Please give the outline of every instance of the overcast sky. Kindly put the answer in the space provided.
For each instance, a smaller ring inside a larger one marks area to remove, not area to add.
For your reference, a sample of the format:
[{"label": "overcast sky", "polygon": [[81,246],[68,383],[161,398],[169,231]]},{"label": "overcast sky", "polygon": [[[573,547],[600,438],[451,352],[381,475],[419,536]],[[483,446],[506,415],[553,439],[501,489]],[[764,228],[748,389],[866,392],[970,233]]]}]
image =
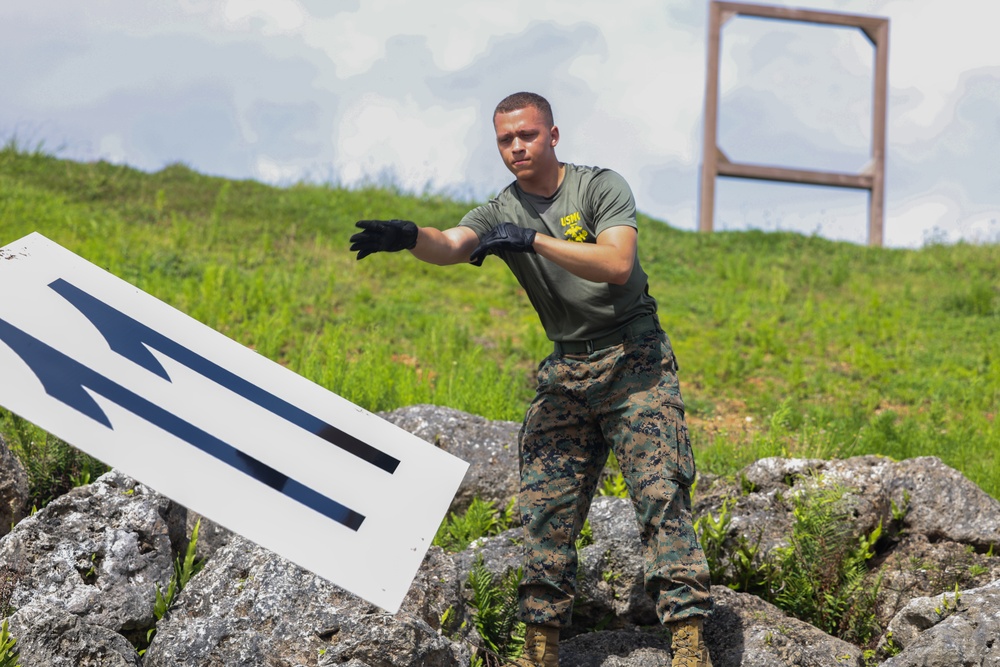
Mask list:
[{"label": "overcast sky", "polygon": [[[305,180],[331,183],[390,182],[415,192],[443,192],[478,202],[496,193],[511,180],[497,154],[489,116],[497,101],[510,92],[532,90],[550,98],[562,134],[557,153],[564,161],[614,168],[631,182],[640,211],[683,229],[696,229],[708,11],[707,0],[508,0],[497,2],[466,0],[158,0],[3,0],[0,14],[0,137],[73,159],[104,159],[152,171],[177,161],[209,174],[287,184]],[[929,240],[1000,241],[1000,49],[995,34],[1000,4],[976,0],[801,0],[771,4],[886,17],[891,19],[885,239],[889,246],[916,247]],[[738,17],[723,28],[720,145],[733,160],[851,172],[862,169],[869,157],[874,48],[860,30]],[[867,192],[723,179],[717,185],[716,229],[784,229],[864,244],[867,234]]]}]

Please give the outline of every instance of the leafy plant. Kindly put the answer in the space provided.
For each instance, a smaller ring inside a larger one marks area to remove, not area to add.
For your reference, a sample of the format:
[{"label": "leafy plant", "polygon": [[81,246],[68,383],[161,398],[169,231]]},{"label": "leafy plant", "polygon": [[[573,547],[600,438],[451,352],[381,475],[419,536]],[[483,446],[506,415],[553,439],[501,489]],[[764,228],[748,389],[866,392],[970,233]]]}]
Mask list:
[{"label": "leafy plant", "polygon": [[961,315],[982,316],[990,316],[994,314],[998,291],[988,280],[977,279],[968,283],[964,282],[960,283],[959,291],[946,300],[947,307]]},{"label": "leafy plant", "polygon": [[763,536],[762,532],[753,543],[744,535],[737,536],[735,549],[730,557],[732,576],[730,586],[736,590],[749,591],[770,590],[779,573],[770,558],[761,557],[760,544]]},{"label": "leafy plant", "polygon": [[[191,578],[204,567],[204,561],[196,561],[196,552],[201,520],[199,519],[192,530],[192,533],[183,557],[179,556],[175,559],[173,572],[165,593],[157,583],[155,593],[154,614],[156,621],[161,620],[174,603],[177,597],[189,582]],[[155,625],[148,630],[145,638],[147,647],[155,634],[156,630]],[[141,648],[139,654],[144,654],[146,648]]]},{"label": "leafy plant", "polygon": [[725,584],[736,590],[760,595],[792,615],[844,639],[864,646],[881,632],[875,613],[881,580],[866,586],[867,561],[873,557],[875,545],[881,536],[881,524],[871,534],[852,538],[850,518],[842,503],[845,488],[818,484],[792,497],[794,522],[787,545],[775,548],[768,554],[760,552],[760,536],[755,542],[742,535],[730,540],[731,511],[728,501],[724,501],[719,513],[702,515],[694,524],[709,566],[713,583]]},{"label": "leafy plant", "polygon": [[891,512],[893,521],[897,523],[902,524],[910,510],[911,497],[908,489],[904,489],[902,501],[898,506],[894,499],[891,499]]},{"label": "leafy plant", "polygon": [[709,567],[710,576],[712,583],[722,583],[729,580],[729,557],[726,544],[731,524],[731,513],[728,499],[723,501],[722,505],[718,514],[714,515],[710,513],[703,515],[694,521],[694,528],[698,536]]},{"label": "leafy plant", "polygon": [[525,625],[518,620],[518,587],[523,577],[523,568],[509,569],[498,578],[485,567],[482,556],[478,555],[473,564],[467,583],[472,592],[471,604],[475,610],[472,619],[482,644],[476,654],[485,667],[497,667],[520,656],[524,646]]},{"label": "leafy plant", "polygon": [[174,573],[168,585],[167,594],[163,595],[160,588],[157,584],[157,603],[155,609],[158,619],[163,617],[178,595],[186,586],[192,577],[204,567],[204,561],[196,561],[196,552],[201,520],[199,518],[194,527],[182,561],[179,555],[174,564]]},{"label": "leafy plant", "polygon": [[842,502],[845,490],[836,486],[818,486],[793,498],[794,521],[788,546],[774,549],[776,575],[768,594],[777,605],[791,614],[837,636],[861,634],[852,638],[865,644],[871,637],[871,628],[861,627],[861,620],[874,616],[875,596],[865,595],[862,586],[867,569],[866,563],[874,554],[874,546],[881,535],[881,524],[869,535],[854,539],[850,533],[851,522]]},{"label": "leafy plant", "polygon": [[449,606],[441,615],[439,619],[439,626],[441,634],[445,636],[453,639],[464,629],[466,622],[462,620],[459,624],[458,615],[455,610],[454,606]]},{"label": "leafy plant", "polygon": [[0,625],[0,667],[20,667],[18,660],[19,655],[16,646],[16,639],[9,634],[8,620],[5,618]]},{"label": "leafy plant", "polygon": [[887,631],[885,638],[884,651],[887,656],[890,657],[897,655],[902,652],[902,647],[895,640],[891,631]]},{"label": "leafy plant", "polygon": [[36,507],[43,507],[54,498],[77,486],[87,483],[109,469],[104,464],[31,423],[16,414],[0,408],[0,427],[6,435],[11,449],[24,466],[28,476],[30,503]]},{"label": "leafy plant", "polygon": [[897,536],[901,536],[905,531],[904,527],[906,518],[910,511],[911,497],[910,491],[904,488],[901,502],[898,505],[894,499],[890,499],[892,521],[889,527],[889,534]]},{"label": "leafy plant", "polygon": [[750,480],[742,471],[738,478],[742,496],[743,495],[748,495],[753,492],[757,491],[757,485]]},{"label": "leafy plant", "polygon": [[959,610],[961,606],[961,593],[959,590],[957,582],[954,589],[954,596],[953,600],[949,602],[948,598],[946,593],[942,595],[942,600],[941,605],[935,607],[935,612],[943,619]]},{"label": "leafy plant", "polygon": [[978,563],[974,563],[969,566],[968,573],[969,578],[976,578],[990,572],[990,568]]},{"label": "leafy plant", "polygon": [[628,487],[623,475],[620,471],[604,477],[598,490],[599,495],[623,498],[628,497]]},{"label": "leafy plant", "polygon": [[474,541],[482,537],[496,535],[509,529],[514,524],[516,508],[516,498],[511,498],[502,512],[498,510],[492,502],[474,498],[464,513],[460,515],[453,512],[448,515],[439,528],[432,543],[450,552],[456,552],[464,550]]},{"label": "leafy plant", "polygon": [[588,519],[586,519],[582,527],[579,535],[575,543],[575,547],[578,552],[587,546],[593,544],[594,540],[592,527]]}]

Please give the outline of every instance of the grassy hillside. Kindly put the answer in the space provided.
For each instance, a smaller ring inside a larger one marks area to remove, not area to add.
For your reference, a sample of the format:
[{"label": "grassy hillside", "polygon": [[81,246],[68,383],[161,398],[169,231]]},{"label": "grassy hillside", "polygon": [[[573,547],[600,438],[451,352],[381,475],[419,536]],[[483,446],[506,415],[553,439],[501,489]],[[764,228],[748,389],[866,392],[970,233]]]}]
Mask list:
[{"label": "grassy hillside", "polygon": [[[357,219],[397,217],[444,227],[455,223],[471,204],[377,188],[353,190],[307,185],[282,188],[202,176],[180,165],[150,174],[115,165],[74,163],[8,146],[0,152],[0,246],[35,230],[216,329],[372,411],[427,401],[498,419],[519,420],[532,392],[532,370],[550,348],[521,289],[496,258],[482,266],[431,267],[403,253],[355,261],[347,242]],[[680,360],[682,381],[701,468],[726,475],[758,457],[772,455],[836,457],[873,453],[899,458],[936,454],[1000,498],[1000,246],[932,246],[919,250],[874,249],[785,233],[688,233],[643,217],[639,253]],[[18,440],[15,420],[3,413],[8,439]]]}]

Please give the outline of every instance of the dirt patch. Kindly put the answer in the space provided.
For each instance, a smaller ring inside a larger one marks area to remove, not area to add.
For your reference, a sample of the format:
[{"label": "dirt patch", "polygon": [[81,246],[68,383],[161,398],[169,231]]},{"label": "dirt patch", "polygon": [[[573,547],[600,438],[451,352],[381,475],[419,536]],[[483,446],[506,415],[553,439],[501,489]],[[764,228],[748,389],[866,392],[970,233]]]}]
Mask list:
[{"label": "dirt patch", "polygon": [[751,439],[753,435],[763,430],[758,419],[748,414],[745,403],[738,400],[724,400],[715,404],[713,412],[709,415],[687,414],[686,419],[690,430],[699,432],[713,439],[720,434],[741,439]]}]

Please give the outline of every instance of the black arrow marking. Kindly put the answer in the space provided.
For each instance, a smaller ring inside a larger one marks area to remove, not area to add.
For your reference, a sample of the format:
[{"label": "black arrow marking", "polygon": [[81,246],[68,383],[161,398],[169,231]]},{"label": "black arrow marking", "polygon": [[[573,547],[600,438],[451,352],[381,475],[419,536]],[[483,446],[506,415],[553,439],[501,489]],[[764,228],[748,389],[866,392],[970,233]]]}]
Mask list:
[{"label": "black arrow marking", "polygon": [[60,278],[48,285],[73,305],[95,326],[115,352],[170,382],[168,374],[148,348],[155,349],[185,366],[261,407],[391,474],[395,471],[400,461],[244,379],[156,331]]},{"label": "black arrow marking", "polygon": [[110,420],[87,390],[102,396],[169,433],[306,506],[355,531],[359,529],[365,519],[363,515],[290,478],[272,467],[167,411],[35,338],[0,318],[0,340],[7,344],[25,363],[39,379],[48,395],[113,430]]}]

